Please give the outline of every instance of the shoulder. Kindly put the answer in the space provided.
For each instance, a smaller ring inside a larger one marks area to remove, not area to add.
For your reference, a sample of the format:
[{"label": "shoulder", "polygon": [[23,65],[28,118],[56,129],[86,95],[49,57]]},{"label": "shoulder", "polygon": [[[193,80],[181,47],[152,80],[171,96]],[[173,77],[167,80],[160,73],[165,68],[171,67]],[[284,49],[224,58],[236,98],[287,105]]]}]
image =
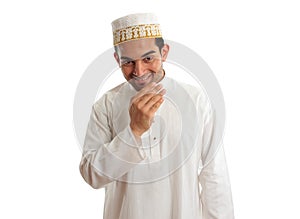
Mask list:
[{"label": "shoulder", "polygon": [[200,84],[197,86],[181,82],[171,78],[167,78],[167,79],[165,82],[170,89],[171,91],[169,92],[175,92],[177,96],[180,91],[181,91],[187,94],[190,100],[192,100],[194,104],[203,109],[204,108],[211,107],[211,104],[208,96],[206,91],[202,85]]},{"label": "shoulder", "polygon": [[93,105],[93,107],[97,112],[105,110],[106,111],[110,108],[115,97],[119,92],[119,91],[125,87],[126,83],[127,82],[124,82],[113,88],[104,93]]}]

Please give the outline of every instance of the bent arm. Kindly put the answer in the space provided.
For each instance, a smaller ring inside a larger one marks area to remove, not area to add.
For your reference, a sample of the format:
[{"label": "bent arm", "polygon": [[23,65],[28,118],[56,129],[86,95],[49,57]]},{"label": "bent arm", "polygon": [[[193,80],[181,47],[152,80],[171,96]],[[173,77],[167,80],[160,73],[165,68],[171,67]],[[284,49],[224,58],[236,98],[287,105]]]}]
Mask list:
[{"label": "bent arm", "polygon": [[80,172],[85,181],[94,188],[101,188],[111,182],[119,179],[123,176],[138,163],[144,159],[143,151],[139,149],[138,144],[129,126],[115,136],[114,138],[108,120],[108,115],[104,106],[95,105],[93,107],[88,126],[84,143],[82,157],[80,164]]}]

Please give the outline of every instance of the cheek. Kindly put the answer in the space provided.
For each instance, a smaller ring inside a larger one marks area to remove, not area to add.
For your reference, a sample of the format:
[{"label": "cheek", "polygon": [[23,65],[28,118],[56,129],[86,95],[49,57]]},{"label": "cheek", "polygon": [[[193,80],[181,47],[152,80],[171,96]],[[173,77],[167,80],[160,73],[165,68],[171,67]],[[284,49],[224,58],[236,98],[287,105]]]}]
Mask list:
[{"label": "cheek", "polygon": [[122,71],[123,75],[127,81],[128,80],[130,79],[130,73],[125,71]]},{"label": "cheek", "polygon": [[161,62],[156,62],[158,63],[154,63],[151,67],[151,70],[157,72],[159,69],[160,71],[161,66]]}]

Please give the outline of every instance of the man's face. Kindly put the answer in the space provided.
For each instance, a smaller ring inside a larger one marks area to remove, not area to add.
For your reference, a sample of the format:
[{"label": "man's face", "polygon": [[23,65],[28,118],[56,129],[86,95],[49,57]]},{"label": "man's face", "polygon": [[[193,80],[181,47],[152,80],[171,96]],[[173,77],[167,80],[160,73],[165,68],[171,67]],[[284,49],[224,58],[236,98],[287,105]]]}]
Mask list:
[{"label": "man's face", "polygon": [[142,39],[129,41],[118,45],[117,49],[117,53],[114,54],[116,60],[120,66],[124,76],[129,83],[137,90],[141,89],[151,82],[158,82],[163,78],[164,74],[162,67],[162,63],[166,60],[169,48],[166,44],[160,52],[154,38],[150,38],[148,39]]}]

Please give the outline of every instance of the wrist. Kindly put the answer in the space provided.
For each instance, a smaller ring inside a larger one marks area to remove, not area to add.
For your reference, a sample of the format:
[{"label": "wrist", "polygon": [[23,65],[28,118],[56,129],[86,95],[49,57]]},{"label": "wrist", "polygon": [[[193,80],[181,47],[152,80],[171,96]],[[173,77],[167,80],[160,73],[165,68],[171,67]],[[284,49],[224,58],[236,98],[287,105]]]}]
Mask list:
[{"label": "wrist", "polygon": [[141,131],[134,126],[135,125],[130,124],[130,127],[132,132],[135,136],[136,137],[140,138],[143,133],[143,131]]}]

